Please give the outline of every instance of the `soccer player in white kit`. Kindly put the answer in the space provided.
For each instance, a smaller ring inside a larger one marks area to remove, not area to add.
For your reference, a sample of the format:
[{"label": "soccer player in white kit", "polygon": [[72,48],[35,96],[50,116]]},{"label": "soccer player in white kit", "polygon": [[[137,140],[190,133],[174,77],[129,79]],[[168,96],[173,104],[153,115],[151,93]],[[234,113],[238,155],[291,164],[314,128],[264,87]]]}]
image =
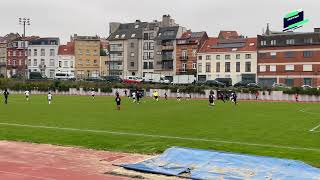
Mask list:
[{"label": "soccer player in white kit", "polygon": [[26,90],[25,92],[26,100],[29,101],[29,98],[30,94],[29,90]]},{"label": "soccer player in white kit", "polygon": [[48,102],[50,106],[52,100],[52,96],[51,92],[48,92]]},{"label": "soccer player in white kit", "polygon": [[95,93],[94,89],[92,89],[91,94],[91,95],[94,101],[95,97]]}]

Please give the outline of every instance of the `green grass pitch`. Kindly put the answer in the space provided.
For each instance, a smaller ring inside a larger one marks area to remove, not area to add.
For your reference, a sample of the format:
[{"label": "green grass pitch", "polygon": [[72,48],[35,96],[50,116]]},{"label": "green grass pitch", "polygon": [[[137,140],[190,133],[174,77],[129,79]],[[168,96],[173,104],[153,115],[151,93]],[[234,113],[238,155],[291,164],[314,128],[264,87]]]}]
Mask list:
[{"label": "green grass pitch", "polygon": [[10,95],[8,105],[0,104],[0,139],[64,145],[81,146],[90,148],[125,152],[146,153],[150,154],[159,153],[172,146],[180,146],[268,156],[287,158],[300,160],[320,168],[320,128],[311,132],[310,130],[320,125],[320,104],[282,103],[241,102],[236,106],[230,103],[217,102],[214,108],[209,107],[207,101],[194,100],[178,102],[174,99],[166,101],[162,99],[157,103],[152,99],[143,99],[141,104],[134,104],[130,99],[122,97],[121,110],[117,112],[114,97],[98,97],[94,100],[88,96],[54,96],[52,105],[48,105],[46,96],[35,95],[30,97],[30,101],[26,102],[25,97],[20,95]]}]

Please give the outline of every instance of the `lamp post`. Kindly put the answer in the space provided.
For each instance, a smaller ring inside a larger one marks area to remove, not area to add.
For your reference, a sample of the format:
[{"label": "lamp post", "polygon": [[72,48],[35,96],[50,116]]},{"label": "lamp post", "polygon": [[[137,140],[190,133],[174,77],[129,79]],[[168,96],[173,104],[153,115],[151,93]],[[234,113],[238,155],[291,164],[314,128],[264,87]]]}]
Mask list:
[{"label": "lamp post", "polygon": [[23,26],[23,37],[25,37],[25,34],[26,26],[30,26],[30,19],[28,18],[19,18],[19,24]]}]

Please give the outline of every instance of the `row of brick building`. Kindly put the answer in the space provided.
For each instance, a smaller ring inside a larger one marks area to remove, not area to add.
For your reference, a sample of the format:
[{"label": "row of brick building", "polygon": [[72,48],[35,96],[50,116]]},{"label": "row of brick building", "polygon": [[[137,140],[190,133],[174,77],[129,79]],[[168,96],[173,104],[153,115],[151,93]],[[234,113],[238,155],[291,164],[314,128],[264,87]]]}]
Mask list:
[{"label": "row of brick building", "polygon": [[80,79],[103,76],[135,76],[144,77],[147,73],[159,74],[171,78],[176,75],[195,75],[199,81],[203,81],[219,79],[230,79],[233,84],[241,81],[250,82],[257,82],[263,86],[271,86],[276,83],[281,83],[291,86],[309,85],[315,87],[320,86],[320,30],[316,27],[313,32],[274,32],[267,27],[266,32],[256,37],[247,37],[240,35],[235,31],[222,31],[215,37],[209,37],[205,31],[199,32],[193,32],[176,23],[169,15],[164,15],[160,21],[144,22],[137,20],[131,23],[123,23],[113,22],[109,24],[109,37],[105,39],[94,36],[80,36],[74,35],[67,44],[61,46],[59,38],[21,37],[17,34],[8,34],[0,39],[0,75],[7,77],[21,76],[26,77],[32,72],[39,72],[47,78],[54,78],[56,72],[66,72]]}]

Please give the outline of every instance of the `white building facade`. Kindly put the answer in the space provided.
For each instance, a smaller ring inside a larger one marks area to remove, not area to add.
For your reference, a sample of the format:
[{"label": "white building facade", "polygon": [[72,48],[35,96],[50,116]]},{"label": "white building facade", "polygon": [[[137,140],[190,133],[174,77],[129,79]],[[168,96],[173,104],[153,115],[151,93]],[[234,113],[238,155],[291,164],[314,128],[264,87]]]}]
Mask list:
[{"label": "white building facade", "polygon": [[256,82],[257,66],[257,57],[256,42],[256,38],[249,38],[233,40],[224,41],[220,43],[217,38],[210,38],[205,44],[198,54],[197,67],[197,77],[199,81],[226,79],[231,79],[233,85],[238,82],[242,81],[251,82]]},{"label": "white building facade", "polygon": [[67,45],[63,45],[59,46],[58,55],[58,60],[56,61],[55,68],[56,73],[60,72],[61,73],[65,73],[70,75],[75,76],[75,62],[74,47],[74,43],[68,43]]},{"label": "white building facade", "polygon": [[27,64],[29,73],[32,72],[37,72],[41,73],[42,76],[51,79],[53,79],[55,75],[56,65],[58,61],[59,38],[40,38],[29,42],[28,51],[28,62]]}]

